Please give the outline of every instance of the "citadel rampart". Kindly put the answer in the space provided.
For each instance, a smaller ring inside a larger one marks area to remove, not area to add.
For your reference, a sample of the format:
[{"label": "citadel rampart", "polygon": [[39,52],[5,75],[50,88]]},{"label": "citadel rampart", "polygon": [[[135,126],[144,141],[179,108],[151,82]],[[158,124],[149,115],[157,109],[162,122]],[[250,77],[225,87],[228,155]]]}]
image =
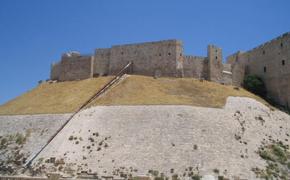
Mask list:
[{"label": "citadel rampart", "polygon": [[68,53],[63,55],[59,63],[52,65],[51,74],[51,79],[55,80],[64,81],[75,80],[108,75],[116,75],[127,63],[132,62],[133,63],[132,72],[135,74],[160,77],[160,76],[171,77],[192,77],[206,79],[218,82],[222,82],[222,72],[223,68],[222,59],[222,49],[212,45],[208,46],[208,57],[186,56],[183,53],[183,46],[181,41],[175,40],[165,40],[163,41],[152,42],[123,45],[116,45],[109,48],[104,48],[96,49],[93,57],[85,56],[75,53]]},{"label": "citadel rampart", "polygon": [[238,52],[232,55],[227,58],[227,62],[232,65],[233,84],[238,85],[242,85],[243,80],[245,75],[257,75],[263,79],[265,83],[268,92],[268,96],[278,103],[285,106],[290,107],[290,33],[286,33],[282,35],[251,50],[244,52]]}]

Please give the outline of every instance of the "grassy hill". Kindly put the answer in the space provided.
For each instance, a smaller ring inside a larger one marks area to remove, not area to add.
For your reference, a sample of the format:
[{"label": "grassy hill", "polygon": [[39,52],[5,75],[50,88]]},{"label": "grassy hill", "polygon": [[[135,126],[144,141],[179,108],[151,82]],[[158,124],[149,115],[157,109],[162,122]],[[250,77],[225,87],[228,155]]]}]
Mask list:
[{"label": "grassy hill", "polygon": [[155,79],[152,77],[144,76],[130,75],[117,86],[96,100],[92,105],[186,105],[210,107],[223,107],[226,101],[227,97],[232,96],[250,97],[255,99],[261,102],[266,103],[263,99],[249,92],[242,88],[240,88],[237,90],[232,86],[227,86],[212,82],[206,81],[202,82],[196,79],[192,78],[161,78]]},{"label": "grassy hill", "polygon": [[0,106],[0,115],[26,114],[36,114],[59,113],[65,113],[72,112],[76,110],[91,96],[106,83],[113,77],[99,77],[101,78],[85,79],[87,80],[55,83],[50,84],[46,83],[42,84],[18,97],[10,101],[5,104]]},{"label": "grassy hill", "polygon": [[[225,104],[227,96],[238,96],[251,97],[263,102],[265,102],[260,98],[241,88],[239,90],[235,90],[232,86],[226,86],[211,82],[205,81],[201,82],[198,80],[191,78],[162,78],[154,79],[153,77],[130,75],[113,88],[93,102],[90,106],[99,105],[168,105],[172,104],[179,105],[187,105],[211,107],[221,107]],[[65,113],[74,111],[107,82],[113,77],[99,77],[101,78],[85,79],[87,80],[55,83],[51,84],[46,83],[38,86],[34,89],[0,106],[0,115],[25,114]]]}]

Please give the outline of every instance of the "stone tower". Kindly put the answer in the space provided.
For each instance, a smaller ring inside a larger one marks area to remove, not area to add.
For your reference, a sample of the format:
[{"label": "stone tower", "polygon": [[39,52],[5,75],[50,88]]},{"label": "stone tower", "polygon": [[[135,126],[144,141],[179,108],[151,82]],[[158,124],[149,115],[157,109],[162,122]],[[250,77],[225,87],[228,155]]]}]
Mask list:
[{"label": "stone tower", "polygon": [[222,78],[222,71],[223,67],[222,60],[222,49],[217,47],[217,46],[212,45],[208,45],[208,50],[207,48],[208,56],[208,80],[216,82],[220,82]]}]

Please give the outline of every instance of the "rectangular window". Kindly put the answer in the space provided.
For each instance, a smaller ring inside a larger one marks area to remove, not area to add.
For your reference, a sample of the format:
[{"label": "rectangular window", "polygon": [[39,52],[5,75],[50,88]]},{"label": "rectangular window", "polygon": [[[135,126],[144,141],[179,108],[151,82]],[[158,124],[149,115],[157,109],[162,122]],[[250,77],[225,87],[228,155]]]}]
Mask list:
[{"label": "rectangular window", "polygon": [[264,67],[264,73],[268,72],[267,71],[267,69],[265,65]]},{"label": "rectangular window", "polygon": [[284,67],[285,63],[285,60],[282,60],[282,64]]}]

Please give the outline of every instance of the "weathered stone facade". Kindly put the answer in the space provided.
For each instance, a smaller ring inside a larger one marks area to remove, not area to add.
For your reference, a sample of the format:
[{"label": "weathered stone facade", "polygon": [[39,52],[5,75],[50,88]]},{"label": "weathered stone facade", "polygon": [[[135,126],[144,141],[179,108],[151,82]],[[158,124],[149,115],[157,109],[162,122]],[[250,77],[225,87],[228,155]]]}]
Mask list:
[{"label": "weathered stone facade", "polygon": [[290,33],[286,33],[253,49],[245,52],[238,52],[232,55],[227,58],[227,62],[232,65],[233,84],[238,85],[242,85],[243,80],[245,75],[257,75],[263,79],[265,83],[268,94],[268,96],[278,103],[285,106],[290,107]]},{"label": "weathered stone facade", "polygon": [[[93,57],[89,56],[83,56],[77,53],[65,54],[62,58],[60,62],[52,65],[51,74],[51,79],[62,81],[83,79],[93,77],[108,75],[115,75],[126,65],[130,62],[134,63],[132,69],[134,75],[135,74],[161,77],[159,76],[174,77],[192,77],[206,79],[218,82],[222,82],[223,77],[222,74],[223,67],[222,60],[222,49],[212,45],[208,46],[208,57],[188,56],[184,55],[182,42],[178,40],[167,40],[163,41],[133,44],[112,46],[111,48],[102,48],[96,49]],[[229,81],[223,81],[227,83]]]},{"label": "weathered stone facade", "polygon": [[205,78],[207,75],[207,69],[203,68],[206,66],[207,66],[207,58],[203,57],[193,56],[184,56],[183,63],[183,72],[185,77],[190,77]]},{"label": "weathered stone facade", "polygon": [[83,56],[77,53],[72,52],[74,53],[67,53],[62,55],[61,61],[57,63],[52,65],[51,74],[51,79],[55,80],[64,81],[77,80],[86,79],[88,78],[93,77],[93,66],[94,62],[92,56]]}]

